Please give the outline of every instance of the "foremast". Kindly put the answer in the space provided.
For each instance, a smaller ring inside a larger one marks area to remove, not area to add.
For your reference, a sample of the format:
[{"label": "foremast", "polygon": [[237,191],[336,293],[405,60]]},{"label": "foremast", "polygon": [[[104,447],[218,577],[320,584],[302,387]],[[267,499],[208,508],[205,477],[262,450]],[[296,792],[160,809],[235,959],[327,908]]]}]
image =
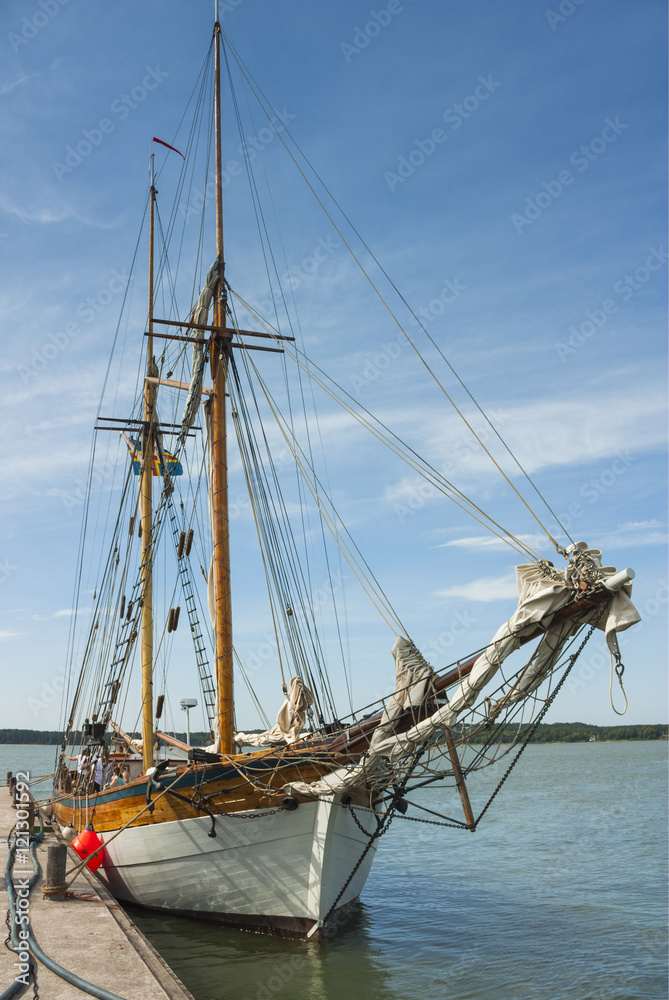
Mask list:
[{"label": "foremast", "polygon": [[231,349],[231,337],[225,333],[226,323],[226,293],[225,289],[222,196],[221,103],[220,68],[221,32],[217,3],[214,31],[215,69],[215,144],[216,238],[219,278],[214,294],[213,325],[215,329],[211,344],[211,366],[214,391],[212,403],[212,503],[213,557],[215,592],[215,619],[214,623],[215,645],[216,684],[218,693],[218,723],[220,735],[220,753],[231,754],[234,750],[233,660],[229,539],[228,489],[226,425],[226,392],[227,372]]}]

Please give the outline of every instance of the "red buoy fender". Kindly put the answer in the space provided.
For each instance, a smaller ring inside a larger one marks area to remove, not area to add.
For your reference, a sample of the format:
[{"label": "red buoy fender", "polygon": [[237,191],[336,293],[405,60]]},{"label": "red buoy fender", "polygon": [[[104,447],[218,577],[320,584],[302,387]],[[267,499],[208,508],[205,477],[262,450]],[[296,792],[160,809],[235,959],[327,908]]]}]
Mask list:
[{"label": "red buoy fender", "polygon": [[[83,860],[99,848],[104,842],[93,829],[92,825],[90,825],[78,834],[72,841],[70,845],[77,855]],[[104,851],[102,850],[87,862],[87,866],[90,871],[94,872],[102,865]]]}]

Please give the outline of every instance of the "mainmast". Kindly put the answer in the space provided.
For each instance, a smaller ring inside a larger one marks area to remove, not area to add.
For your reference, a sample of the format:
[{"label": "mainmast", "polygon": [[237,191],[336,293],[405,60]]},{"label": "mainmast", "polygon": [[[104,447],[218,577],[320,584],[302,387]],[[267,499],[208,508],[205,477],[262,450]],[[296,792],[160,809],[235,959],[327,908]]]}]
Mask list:
[{"label": "mainmast", "polygon": [[218,2],[214,30],[215,56],[215,163],[216,185],[216,238],[219,279],[214,296],[213,324],[217,331],[213,337],[211,349],[211,364],[214,392],[212,404],[213,554],[215,589],[215,648],[220,740],[220,752],[230,754],[234,752],[233,724],[234,720],[231,600],[226,425],[226,388],[228,363],[231,351],[230,338],[223,333],[226,325],[226,300],[224,264],[222,197],[221,104],[220,65],[221,30],[218,19]]},{"label": "mainmast", "polygon": [[[153,765],[153,670],[152,549],[152,484],[153,472],[155,388],[146,378],[144,393],[144,421],[142,449],[141,502],[141,525],[142,541],[141,556],[142,578],[142,623],[141,646],[142,683],[142,732],[144,773]],[[147,361],[147,377],[154,375],[153,344],[153,309],[154,287],[153,263],[154,259],[154,214],[156,190],[155,185],[154,154],[150,157],[151,169],[149,250],[148,315]]]}]

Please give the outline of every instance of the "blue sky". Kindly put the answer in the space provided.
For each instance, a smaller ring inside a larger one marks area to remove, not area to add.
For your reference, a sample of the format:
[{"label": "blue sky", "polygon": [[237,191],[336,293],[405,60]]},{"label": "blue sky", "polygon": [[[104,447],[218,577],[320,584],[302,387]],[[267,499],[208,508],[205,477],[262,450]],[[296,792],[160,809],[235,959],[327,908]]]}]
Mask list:
[{"label": "blue sky", "polygon": [[[401,0],[372,6],[356,2],[221,0],[225,29],[302,150],[573,536],[604,549],[605,563],[635,568],[634,600],[644,618],[623,643],[630,722],[666,722],[667,505],[666,500],[666,11],[663,2],[484,0]],[[146,196],[151,135],[179,144],[178,124],[209,46],[213,5],[208,0],[87,2],[5,0],[0,8],[2,148],[0,198],[3,486],[0,555],[0,651],[3,686],[0,727],[57,728],[91,431]],[[268,172],[306,350],[337,382],[452,478],[498,520],[551,556],[541,531],[489,464],[353,263],[331,221],[322,215],[255,108],[256,166]],[[415,642],[437,668],[483,644],[514,609],[513,551],[492,545],[479,526],[441,496],[425,491],[410,468],[377,452],[346,415],[326,400],[321,430],[336,504]],[[255,571],[246,568],[251,525],[238,480],[231,487],[239,502],[240,541],[233,543],[238,652],[258,664],[255,676],[269,715],[281,700],[273,660],[259,656],[270,621],[254,600]],[[348,598],[355,703],[365,703],[393,684],[392,636],[352,586]],[[232,169],[225,192],[227,277],[247,300],[262,305],[267,296],[244,179]],[[608,661],[597,636],[549,714],[552,720],[616,724],[608,699]],[[395,299],[400,320],[468,415],[473,411],[435,351]],[[159,153],[159,194],[166,216],[176,188],[179,164]],[[195,245],[196,190],[181,199],[178,216]],[[190,694],[193,686],[179,657],[173,666],[176,698]],[[116,405],[130,403],[138,344],[128,347],[132,378],[120,387]],[[225,163],[242,163],[227,114]],[[133,293],[138,342],[145,293],[139,279]],[[258,723],[242,693],[238,721],[248,728]],[[215,256],[213,235],[203,249],[205,267]],[[258,364],[270,379],[273,358]]]}]

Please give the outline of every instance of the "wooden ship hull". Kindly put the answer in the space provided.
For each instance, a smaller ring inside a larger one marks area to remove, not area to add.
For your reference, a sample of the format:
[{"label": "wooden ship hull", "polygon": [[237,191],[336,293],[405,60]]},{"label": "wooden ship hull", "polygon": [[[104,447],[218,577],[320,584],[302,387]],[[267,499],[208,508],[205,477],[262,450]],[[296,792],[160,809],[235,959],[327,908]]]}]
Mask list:
[{"label": "wooden ship hull", "polygon": [[[264,754],[258,762],[257,774],[265,772],[267,787],[263,792],[241,780],[235,766],[201,765],[196,770],[181,764],[153,790],[144,776],[127,785],[83,796],[61,795],[54,804],[53,817],[62,829],[83,830],[90,822],[105,845],[98,873],[117,900],[179,915],[214,921],[236,927],[316,940],[327,915],[329,926],[357,900],[371,869],[377,844],[369,842],[376,828],[375,812],[370,809],[370,793],[360,790],[319,799],[283,795],[280,786],[298,778],[317,778],[326,768],[297,761],[277,769],[276,756]],[[243,764],[248,765],[249,755],[242,755]]]}]

